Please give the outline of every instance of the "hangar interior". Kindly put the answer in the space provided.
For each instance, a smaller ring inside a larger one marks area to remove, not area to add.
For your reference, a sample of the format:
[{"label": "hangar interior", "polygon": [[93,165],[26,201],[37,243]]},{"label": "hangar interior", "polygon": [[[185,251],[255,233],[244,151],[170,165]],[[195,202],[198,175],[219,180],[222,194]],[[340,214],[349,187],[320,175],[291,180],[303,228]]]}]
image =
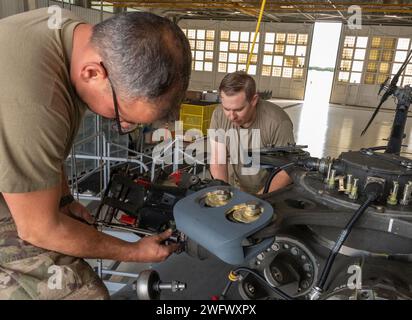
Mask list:
[{"label": "hangar interior", "polygon": [[[189,109],[193,104],[201,110],[220,104],[218,86],[227,73],[244,70],[253,77],[261,98],[279,105],[291,119],[296,145],[260,153],[268,168],[279,168],[290,162],[297,168],[293,174],[294,187],[257,197],[225,185],[214,184],[206,163],[207,153],[197,154],[187,151],[188,141],[177,136],[174,121],[141,125],[134,134],[120,136],[112,129],[110,121],[87,111],[65,167],[73,194],[95,212],[101,212],[113,202],[115,183],[130,191],[127,195],[117,195],[116,201],[143,197],[140,190],[113,176],[147,177],[149,182],[161,181],[164,187],[174,188],[173,178],[179,177],[180,189],[191,190],[183,196],[172,189],[153,190],[153,203],[165,201],[172,207],[177,230],[194,241],[191,247],[159,264],[141,264],[102,260],[88,260],[105,282],[114,299],[210,299],[226,290],[228,272],[238,267],[248,268],[225,296],[230,299],[410,299],[412,295],[410,271],[412,255],[412,126],[409,109],[412,98],[412,62],[409,54],[412,49],[412,4],[404,0],[352,1],[319,0],[315,1],[249,0],[224,1],[162,0],[151,1],[27,0],[0,0],[0,18],[39,8],[57,6],[70,10],[88,23],[96,24],[121,12],[148,11],[168,18],[178,24],[188,39],[192,53],[192,70],[185,109],[180,110],[184,130],[194,127],[187,125],[193,115]],[[243,231],[219,228],[204,211],[214,212],[209,216],[227,221],[227,207],[197,208],[194,204],[206,189],[210,192],[221,192],[243,203],[258,199],[262,208],[259,223],[245,223]],[[145,225],[135,226],[136,216],[116,219],[116,226],[103,219],[99,229],[127,241],[136,241],[143,235],[157,233],[165,218],[154,215]],[[351,288],[348,283],[350,265],[362,268],[363,280],[359,287]],[[366,134],[360,135],[386,92],[387,96]],[[383,188],[369,204],[369,189]],[[161,139],[154,142],[155,129],[166,129]],[[160,143],[165,151],[156,157],[153,152]],[[353,194],[353,177],[359,184],[359,194]],[[202,136],[194,141],[204,146],[208,137]],[[193,160],[189,165],[181,160],[187,157]],[[207,129],[198,121],[194,128]],[[213,237],[219,238],[221,242],[212,242]],[[396,144],[390,151],[386,145]]]}]

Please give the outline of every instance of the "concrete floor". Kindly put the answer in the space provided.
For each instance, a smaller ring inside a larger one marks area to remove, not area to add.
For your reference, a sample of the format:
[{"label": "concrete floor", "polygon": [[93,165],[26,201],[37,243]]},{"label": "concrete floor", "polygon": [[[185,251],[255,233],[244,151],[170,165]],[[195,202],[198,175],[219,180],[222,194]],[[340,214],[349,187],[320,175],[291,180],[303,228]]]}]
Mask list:
[{"label": "concrete floor", "polygon": [[[273,100],[289,114],[294,125],[294,133],[297,144],[309,146],[307,150],[315,157],[322,157],[327,156],[336,157],[342,152],[370,146],[387,145],[385,140],[390,134],[394,112],[381,111],[365,136],[360,138],[360,134],[373,112],[373,109],[345,106],[332,105],[327,103],[294,101],[286,100]],[[151,266],[160,273],[161,279],[165,281],[177,280],[187,283],[188,289],[182,292],[173,294],[166,292],[162,293],[161,299],[210,299],[212,295],[219,295],[225,286],[231,266],[224,263],[217,259],[211,259],[204,261],[200,261],[183,254],[171,256],[166,262]],[[115,299],[136,299],[135,293],[129,286],[112,297]],[[405,144],[412,142],[412,123],[410,117],[407,123]],[[230,291],[229,298],[239,298],[237,288],[233,287]],[[134,264],[128,264],[127,270],[141,270],[142,268]],[[407,153],[403,155],[411,158],[412,150],[412,145],[404,149]]]}]

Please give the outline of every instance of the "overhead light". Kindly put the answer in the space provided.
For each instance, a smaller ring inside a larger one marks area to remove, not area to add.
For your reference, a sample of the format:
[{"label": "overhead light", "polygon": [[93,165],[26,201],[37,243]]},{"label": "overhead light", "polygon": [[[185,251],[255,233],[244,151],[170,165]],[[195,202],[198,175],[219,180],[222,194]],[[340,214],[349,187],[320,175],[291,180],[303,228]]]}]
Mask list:
[{"label": "overhead light", "polygon": [[394,15],[384,15],[385,18],[398,18],[398,16]]},{"label": "overhead light", "polygon": [[240,11],[234,11],[233,14],[240,14]]},{"label": "overhead light", "polygon": [[284,6],[280,6],[280,8],[284,9],[293,8],[295,7],[291,5],[282,5]]}]

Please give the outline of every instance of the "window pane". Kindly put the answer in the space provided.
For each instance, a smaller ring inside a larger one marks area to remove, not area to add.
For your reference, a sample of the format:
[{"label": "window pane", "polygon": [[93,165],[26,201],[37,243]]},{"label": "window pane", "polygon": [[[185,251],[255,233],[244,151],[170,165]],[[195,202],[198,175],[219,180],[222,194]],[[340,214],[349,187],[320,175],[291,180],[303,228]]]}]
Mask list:
[{"label": "window pane", "polygon": [[368,37],[359,37],[357,38],[356,47],[361,48],[365,48],[367,47]]},{"label": "window pane", "polygon": [[387,49],[395,48],[396,39],[394,38],[385,38],[383,42],[383,47]]},{"label": "window pane", "polygon": [[361,73],[351,73],[350,82],[353,83],[360,83],[361,77]]},{"label": "window pane", "polygon": [[219,53],[219,61],[222,62],[227,62],[227,53],[221,53],[223,52]]},{"label": "window pane", "polygon": [[246,52],[248,51],[248,48],[249,44],[247,43],[240,43],[239,46],[239,51]]},{"label": "window pane", "polygon": [[381,38],[379,37],[373,37],[372,40],[371,47],[376,48],[380,48],[382,44]]},{"label": "window pane", "polygon": [[239,54],[238,57],[238,62],[241,63],[247,63],[247,56],[248,58],[247,54]]},{"label": "window pane", "polygon": [[248,42],[249,36],[249,32],[241,32],[240,39],[240,41],[244,42]]},{"label": "window pane", "polygon": [[272,56],[270,55],[264,55],[263,58],[263,65],[272,65]]},{"label": "window pane", "polygon": [[207,30],[206,33],[206,39],[209,40],[214,40],[215,35],[215,31],[213,30]]},{"label": "window pane", "polygon": [[198,60],[203,61],[204,59],[204,52],[202,51],[196,51],[195,60]]},{"label": "window pane", "polygon": [[222,72],[226,73],[226,69],[227,65],[226,63],[219,63],[218,68],[218,72]]},{"label": "window pane", "polygon": [[204,40],[205,38],[205,30],[203,30],[199,29],[198,31],[197,29],[197,39]]},{"label": "window pane", "polygon": [[285,55],[295,55],[295,46],[291,45],[288,45],[286,46]]},{"label": "window pane", "polygon": [[396,74],[399,70],[402,64],[398,63],[394,63],[392,67],[392,74]]},{"label": "window pane", "polygon": [[284,60],[284,66],[288,67],[292,67],[294,63],[294,59],[291,57],[285,57]]},{"label": "window pane", "polygon": [[274,56],[273,59],[273,65],[276,66],[282,66],[283,64],[283,56]]},{"label": "window pane", "polygon": [[410,39],[406,38],[399,38],[398,41],[397,49],[400,50],[408,50],[410,41]]},{"label": "window pane", "polygon": [[297,46],[296,51],[296,56],[305,56],[306,54],[306,46]]},{"label": "window pane", "polygon": [[367,66],[367,71],[370,72],[377,72],[378,65],[377,62],[369,62]]},{"label": "window pane", "polygon": [[239,41],[239,32],[237,31],[231,31],[230,34],[230,41]]},{"label": "window pane", "polygon": [[363,66],[363,62],[361,61],[354,61],[352,65],[352,71],[362,72]]},{"label": "window pane", "polygon": [[291,78],[292,76],[292,68],[283,68],[283,71],[282,76],[286,78]]},{"label": "window pane", "polygon": [[195,63],[195,71],[203,71],[203,62],[197,61]]},{"label": "window pane", "polygon": [[274,48],[274,45],[272,44],[265,44],[264,47],[264,52],[267,53],[272,53]]},{"label": "window pane", "polygon": [[212,59],[213,61],[213,51],[206,51],[205,54],[205,60],[211,61]]},{"label": "window pane", "polygon": [[282,44],[285,43],[286,39],[286,34],[282,33],[277,33],[276,36],[276,43]]},{"label": "window pane", "polygon": [[410,85],[411,87],[412,83],[412,77],[405,77],[403,82],[403,86]]},{"label": "window pane", "polygon": [[339,72],[338,81],[343,82],[347,82],[349,81],[349,77],[350,73],[348,72]]},{"label": "window pane", "polygon": [[287,44],[296,44],[297,36],[297,34],[288,34],[287,37]]},{"label": "window pane", "polygon": [[372,49],[374,50],[370,50],[369,56],[369,60],[380,60],[380,50]]},{"label": "window pane", "polygon": [[299,69],[295,68],[293,73],[293,77],[296,78],[303,78],[303,69]]},{"label": "window pane", "polygon": [[195,39],[196,37],[196,30],[192,29],[189,29],[188,32],[188,38],[191,39]]},{"label": "window pane", "polygon": [[285,46],[283,45],[276,45],[275,48],[275,53],[278,54],[283,54],[284,52]]},{"label": "window pane", "polygon": [[407,56],[407,51],[397,51],[395,57],[395,61],[398,62],[404,62]]},{"label": "window pane", "polygon": [[376,75],[371,73],[367,73],[365,76],[365,81],[364,79],[365,84],[375,84],[375,81]]},{"label": "window pane", "polygon": [[305,58],[299,57],[295,59],[295,66],[299,68],[303,68],[305,64]]},{"label": "window pane", "polygon": [[229,40],[229,31],[221,31],[221,40]]},{"label": "window pane", "polygon": [[382,60],[385,61],[389,61],[389,62],[393,61],[394,52],[390,50],[384,50],[382,54]]},{"label": "window pane", "polygon": [[229,49],[229,51],[238,51],[238,42],[230,42]]},{"label": "window pane", "polygon": [[251,75],[256,75],[256,66],[254,65],[250,65],[249,68],[248,73]]},{"label": "window pane", "polygon": [[205,42],[203,41],[196,41],[196,49],[200,50],[204,50],[205,46]]},{"label": "window pane", "polygon": [[273,67],[272,72],[272,76],[277,77],[281,77],[282,69],[281,67]]},{"label": "window pane", "polygon": [[308,35],[306,34],[300,34],[298,35],[298,39],[297,43],[302,45],[306,45],[308,40]]},{"label": "window pane", "polygon": [[275,33],[266,33],[265,38],[265,42],[269,44],[273,44],[275,40]]},{"label": "window pane", "polygon": [[344,47],[354,47],[355,45],[355,41],[356,37],[352,36],[346,36],[344,42]]},{"label": "window pane", "polygon": [[228,42],[220,42],[220,51],[228,51]]},{"label": "window pane", "polygon": [[357,49],[355,50],[354,59],[359,60],[363,60],[365,58],[365,54],[366,50],[364,49]]},{"label": "window pane", "polygon": [[345,71],[350,71],[351,67],[351,63],[353,63],[349,60],[343,60],[341,61],[340,70]]},{"label": "window pane", "polygon": [[352,59],[353,51],[353,49],[352,49],[347,48],[343,49],[342,59]]},{"label": "window pane", "polygon": [[207,71],[212,71],[212,63],[210,62],[205,62],[204,65],[204,70]]},{"label": "window pane", "polygon": [[382,73],[389,73],[389,63],[383,62],[381,64],[380,62],[379,72]]},{"label": "window pane", "polygon": [[237,55],[239,54],[235,53],[230,53],[229,56],[229,62],[236,63],[237,61]]},{"label": "window pane", "polygon": [[226,72],[230,73],[235,72],[237,71],[236,66],[236,64],[228,64],[228,71]]},{"label": "window pane", "polygon": [[213,50],[214,48],[214,42],[212,41],[207,41],[206,44],[206,50]]},{"label": "window pane", "polygon": [[265,76],[270,76],[271,74],[271,67],[269,66],[262,66],[262,75]]}]

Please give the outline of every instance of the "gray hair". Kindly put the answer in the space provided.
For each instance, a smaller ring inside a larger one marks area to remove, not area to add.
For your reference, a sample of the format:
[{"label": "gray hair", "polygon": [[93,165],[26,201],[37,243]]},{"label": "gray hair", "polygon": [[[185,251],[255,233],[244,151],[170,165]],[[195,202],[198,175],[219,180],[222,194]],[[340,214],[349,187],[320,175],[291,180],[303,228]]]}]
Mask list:
[{"label": "gray hair", "polygon": [[187,39],[179,27],[168,19],[146,12],[132,12],[119,14],[94,26],[91,42],[101,56],[106,67],[110,78],[116,90],[121,94],[123,99],[131,101],[140,98],[145,98],[151,100],[159,98],[166,93],[171,93],[170,98],[174,105],[181,101],[188,86],[191,70],[191,50]]}]

